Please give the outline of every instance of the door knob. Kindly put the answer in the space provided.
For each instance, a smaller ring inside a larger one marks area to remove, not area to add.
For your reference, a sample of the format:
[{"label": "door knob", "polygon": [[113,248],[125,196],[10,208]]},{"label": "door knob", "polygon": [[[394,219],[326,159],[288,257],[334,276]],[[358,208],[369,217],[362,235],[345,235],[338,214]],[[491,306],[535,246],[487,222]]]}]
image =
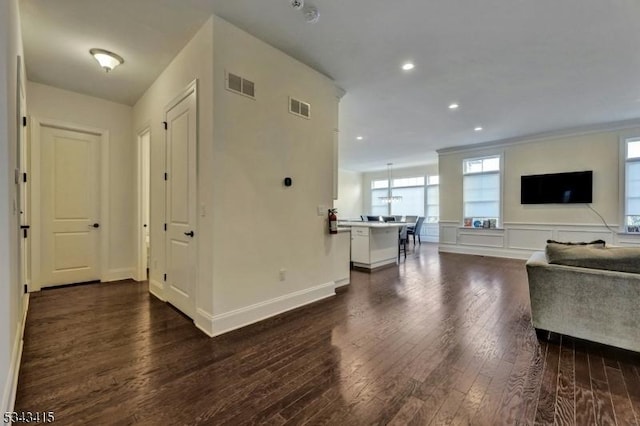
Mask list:
[{"label": "door knob", "polygon": [[99,223],[95,223],[91,225],[88,226],[91,228],[99,228],[100,226],[100,224]]},{"label": "door knob", "polygon": [[189,231],[191,232],[185,232],[184,235],[188,236],[192,238],[193,238],[195,234],[194,235],[194,231]]}]

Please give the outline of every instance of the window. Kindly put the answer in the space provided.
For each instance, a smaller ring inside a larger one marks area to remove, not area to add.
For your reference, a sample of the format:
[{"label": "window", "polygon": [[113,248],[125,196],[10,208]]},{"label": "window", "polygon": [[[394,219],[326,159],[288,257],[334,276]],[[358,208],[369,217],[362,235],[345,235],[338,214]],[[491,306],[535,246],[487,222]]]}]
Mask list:
[{"label": "window", "polygon": [[464,222],[465,226],[482,227],[486,221],[495,227],[499,221],[500,217],[500,189],[501,185],[500,166],[500,156],[493,156],[484,158],[468,159],[463,161],[463,208]]},{"label": "window", "polygon": [[405,177],[392,179],[390,187],[388,179],[372,180],[371,185],[371,205],[370,214],[376,216],[394,215],[399,216],[426,216],[425,223],[437,223],[439,219],[439,179],[438,175],[428,176]]},{"label": "window", "polygon": [[425,179],[424,175],[418,177],[393,179],[393,183],[391,193],[393,200],[390,204],[391,214],[400,216],[413,215],[421,216],[424,215],[425,201],[425,193],[424,189]]},{"label": "window", "polygon": [[388,197],[388,187],[389,183],[387,179],[382,180],[373,180],[371,183],[371,215],[376,216],[384,216],[389,214],[389,203],[383,200],[383,198]]},{"label": "window", "polygon": [[426,191],[427,197],[425,221],[427,223],[438,223],[439,219],[439,176],[428,176],[427,180],[427,184]]},{"label": "window", "polygon": [[625,223],[627,232],[640,232],[640,138],[635,138],[625,140]]}]

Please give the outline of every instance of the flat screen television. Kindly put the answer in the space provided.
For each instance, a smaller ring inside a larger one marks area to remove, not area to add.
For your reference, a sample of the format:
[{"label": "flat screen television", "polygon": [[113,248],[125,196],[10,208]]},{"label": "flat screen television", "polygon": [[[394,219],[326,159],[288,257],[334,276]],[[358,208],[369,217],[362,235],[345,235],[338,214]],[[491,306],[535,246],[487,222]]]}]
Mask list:
[{"label": "flat screen television", "polygon": [[571,203],[592,203],[592,191],[593,171],[581,171],[575,172],[548,174],[521,176],[521,204],[548,204]]}]

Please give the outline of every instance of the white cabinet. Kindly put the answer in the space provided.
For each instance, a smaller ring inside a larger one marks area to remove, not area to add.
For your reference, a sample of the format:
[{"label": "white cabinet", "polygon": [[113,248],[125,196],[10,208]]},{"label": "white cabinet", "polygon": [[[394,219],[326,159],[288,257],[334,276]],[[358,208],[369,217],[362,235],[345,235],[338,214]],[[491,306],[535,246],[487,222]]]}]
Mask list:
[{"label": "white cabinet", "polygon": [[356,263],[369,264],[370,262],[369,228],[363,227],[353,227],[351,233],[351,261]]}]

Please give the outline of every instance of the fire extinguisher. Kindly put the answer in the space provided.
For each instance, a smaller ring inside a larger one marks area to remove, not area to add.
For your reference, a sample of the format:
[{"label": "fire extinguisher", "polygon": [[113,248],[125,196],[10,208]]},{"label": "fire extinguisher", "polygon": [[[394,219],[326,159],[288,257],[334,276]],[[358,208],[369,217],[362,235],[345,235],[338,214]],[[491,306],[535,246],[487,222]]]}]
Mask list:
[{"label": "fire extinguisher", "polygon": [[329,229],[329,233],[332,234],[336,234],[338,233],[337,218],[337,209],[333,208],[335,209],[329,209],[328,211]]}]

